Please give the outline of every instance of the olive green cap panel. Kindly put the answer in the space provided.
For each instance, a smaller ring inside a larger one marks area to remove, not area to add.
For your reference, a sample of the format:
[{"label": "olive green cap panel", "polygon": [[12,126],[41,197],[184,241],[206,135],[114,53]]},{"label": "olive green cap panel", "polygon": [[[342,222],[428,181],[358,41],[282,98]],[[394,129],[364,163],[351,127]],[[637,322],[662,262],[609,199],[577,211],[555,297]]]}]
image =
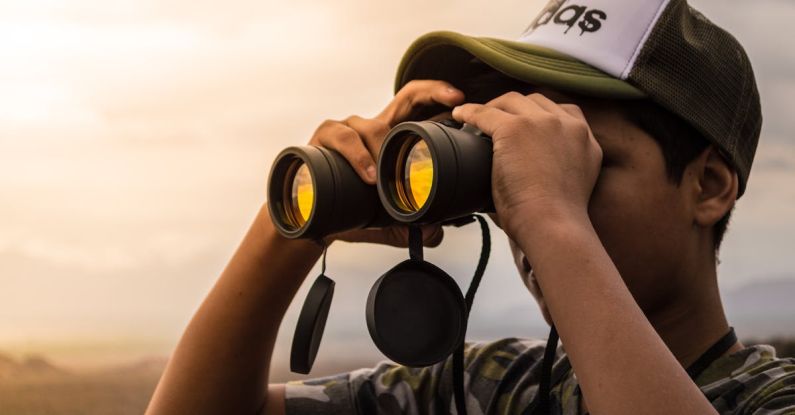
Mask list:
[{"label": "olive green cap panel", "polygon": [[465,65],[474,57],[506,75],[530,84],[544,86],[588,96],[621,99],[635,99],[645,97],[644,93],[628,83],[615,78],[593,67],[570,57],[546,48],[515,41],[482,37],[472,37],[449,31],[430,32],[419,38],[411,45],[400,63],[395,82],[395,93],[412,79],[440,79],[449,81],[455,85],[464,82],[467,75],[464,69]]}]

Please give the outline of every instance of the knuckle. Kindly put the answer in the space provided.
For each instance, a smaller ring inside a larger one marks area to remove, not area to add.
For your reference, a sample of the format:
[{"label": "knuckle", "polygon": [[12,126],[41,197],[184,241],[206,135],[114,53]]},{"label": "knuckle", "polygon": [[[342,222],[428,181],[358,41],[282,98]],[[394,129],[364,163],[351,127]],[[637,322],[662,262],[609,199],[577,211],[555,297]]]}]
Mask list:
[{"label": "knuckle", "polygon": [[331,126],[318,135],[320,142],[331,148],[341,150],[355,145],[359,137],[351,129],[341,124]]},{"label": "knuckle", "polygon": [[329,136],[339,122],[331,119],[327,119],[320,123],[313,134],[311,141],[321,142],[325,142],[328,140]]},{"label": "knuckle", "polygon": [[423,85],[421,80],[414,79],[405,84],[399,91],[397,95],[405,97],[407,95],[411,95]]},{"label": "knuckle", "polygon": [[372,164],[370,155],[366,152],[357,152],[357,155],[352,158],[354,158],[353,163],[361,169],[364,170]]},{"label": "knuckle", "polygon": [[421,84],[421,80],[415,79],[411,80],[404,86],[404,89],[410,89],[414,88],[418,85]]},{"label": "knuckle", "polygon": [[590,127],[586,121],[582,119],[577,119],[573,121],[573,128],[575,128],[578,132],[583,133],[587,136],[587,133]]},{"label": "knuckle", "polygon": [[464,104],[461,108],[462,113],[466,113],[472,115],[477,115],[481,114],[485,111],[486,111],[487,106],[485,105],[471,104]]},{"label": "knuckle", "polygon": [[362,138],[369,141],[382,139],[386,134],[389,129],[388,123],[379,119],[367,119],[354,115],[347,118],[349,127],[356,131]]},{"label": "knuckle", "polygon": [[346,145],[350,145],[354,144],[359,141],[358,135],[352,130],[348,128],[338,128],[335,134],[336,139],[340,142]]},{"label": "knuckle", "polygon": [[326,119],[320,124],[317,130],[319,131],[331,128],[340,123],[338,121],[330,119]]},{"label": "knuckle", "polygon": [[552,128],[558,130],[562,129],[563,125],[563,121],[561,117],[556,114],[548,113],[544,113],[538,115],[539,124],[547,126],[548,128]]},{"label": "knuckle", "polygon": [[520,93],[516,91],[510,91],[502,95],[505,99],[515,100],[516,99],[525,98],[525,96]]},{"label": "knuckle", "polygon": [[375,139],[379,140],[384,138],[389,131],[389,127],[387,123],[380,120],[371,120],[367,125],[367,132],[369,136]]},{"label": "knuckle", "polygon": [[568,112],[574,114],[582,115],[584,113],[583,112],[580,106],[575,104],[567,103],[565,104],[560,104],[560,106],[566,110]]},{"label": "knuckle", "polygon": [[424,79],[416,79],[409,81],[395,96],[408,101],[410,105],[415,105],[418,100],[428,97],[435,91],[447,87],[448,83],[440,80]]},{"label": "knuckle", "polygon": [[514,96],[515,92],[515,91],[511,91],[504,93],[492,99],[486,103],[486,105],[497,106],[508,101],[514,100],[516,97]]}]

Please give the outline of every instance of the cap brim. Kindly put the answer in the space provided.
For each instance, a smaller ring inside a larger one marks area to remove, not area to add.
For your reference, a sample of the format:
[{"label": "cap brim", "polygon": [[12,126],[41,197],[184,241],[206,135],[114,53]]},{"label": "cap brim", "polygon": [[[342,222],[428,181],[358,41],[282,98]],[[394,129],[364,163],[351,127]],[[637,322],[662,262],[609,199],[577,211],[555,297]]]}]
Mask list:
[{"label": "cap brim", "polygon": [[631,99],[644,98],[645,94],[629,83],[613,77],[600,70],[571,57],[550,49],[515,41],[483,37],[472,37],[449,31],[430,32],[419,38],[408,48],[400,63],[395,83],[395,92],[401,89],[405,84],[414,79],[439,79],[448,81],[455,85],[465,82],[461,69],[475,57],[484,63],[508,76],[533,85],[548,87],[561,91],[596,97],[618,99]]}]

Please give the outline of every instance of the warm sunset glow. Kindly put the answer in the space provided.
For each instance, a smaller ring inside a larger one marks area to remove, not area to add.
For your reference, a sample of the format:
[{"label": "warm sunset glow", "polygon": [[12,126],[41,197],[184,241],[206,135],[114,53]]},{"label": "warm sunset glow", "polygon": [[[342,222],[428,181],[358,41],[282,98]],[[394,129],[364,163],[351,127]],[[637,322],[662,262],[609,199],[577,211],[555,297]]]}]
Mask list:
[{"label": "warm sunset glow", "polygon": [[[441,29],[515,39],[545,0],[492,2],[447,0],[438,2],[292,1],[189,2],[182,0],[69,0],[0,1],[0,351],[18,355],[44,353],[60,362],[114,361],[170,353],[188,320],[221,271],[265,199],[265,184],[271,161],[283,147],[305,144],[322,120],[376,115],[391,98],[394,73],[405,49],[421,33]],[[726,5],[719,0],[693,0],[693,4],[733,32],[746,46],[755,66],[765,110],[765,126],[747,192],[734,215],[722,252],[721,283],[728,291],[764,279],[795,280],[791,259],[795,228],[795,121],[790,109],[795,93],[795,56],[769,39],[792,39],[793,3],[764,0]],[[387,268],[408,256],[402,249],[338,244],[329,250],[329,270],[340,283],[319,362],[336,353],[379,357],[368,339],[362,311],[369,286]],[[470,333],[481,338],[503,329],[514,335],[545,335],[542,319],[515,272],[504,236],[493,228],[495,242]],[[427,255],[462,281],[467,281],[475,266],[481,238],[477,226],[447,231],[445,242]],[[426,198],[434,170],[419,158],[410,168],[412,189],[420,207]],[[292,304],[277,345],[277,357],[284,360],[300,304]],[[296,188],[301,215],[308,217],[313,196],[302,187]],[[527,315],[530,322],[518,322],[517,314]]]}]

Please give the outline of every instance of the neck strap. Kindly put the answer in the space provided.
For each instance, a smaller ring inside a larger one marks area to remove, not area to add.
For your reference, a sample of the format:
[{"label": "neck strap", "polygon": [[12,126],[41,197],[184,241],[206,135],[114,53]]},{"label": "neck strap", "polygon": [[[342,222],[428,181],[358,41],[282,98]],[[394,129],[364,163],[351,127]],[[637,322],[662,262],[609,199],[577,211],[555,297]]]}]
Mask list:
[{"label": "neck strap", "polygon": [[693,363],[687,368],[687,372],[691,379],[694,381],[715,361],[730,349],[738,340],[733,327],[730,327],[729,331],[715,343],[706,351]]},{"label": "neck strap", "polygon": [[[475,273],[466,293],[465,297],[467,320],[472,308],[475,293],[479,286],[487,265],[490,253],[491,243],[490,233],[488,224],[482,216],[477,214],[463,217],[447,223],[457,227],[474,222],[476,219],[480,224],[482,236],[482,245],[480,255]],[[457,348],[453,354],[452,359],[452,368],[454,400],[457,415],[467,415],[464,382],[464,343],[462,342]]]},{"label": "neck strap", "polygon": [[[556,370],[556,375],[552,380],[552,365],[554,358],[554,353],[558,340],[557,333],[554,326],[552,326],[543,361],[541,379],[539,391],[533,402],[524,413],[529,413],[542,415],[546,415],[550,413],[550,406],[549,395],[551,386],[558,383],[568,371],[571,366],[568,357],[565,357],[559,366]],[[730,327],[729,331],[708,349],[692,364],[686,369],[687,373],[694,382],[709,366],[717,360],[733,346],[737,341],[737,337],[733,327]]]}]

